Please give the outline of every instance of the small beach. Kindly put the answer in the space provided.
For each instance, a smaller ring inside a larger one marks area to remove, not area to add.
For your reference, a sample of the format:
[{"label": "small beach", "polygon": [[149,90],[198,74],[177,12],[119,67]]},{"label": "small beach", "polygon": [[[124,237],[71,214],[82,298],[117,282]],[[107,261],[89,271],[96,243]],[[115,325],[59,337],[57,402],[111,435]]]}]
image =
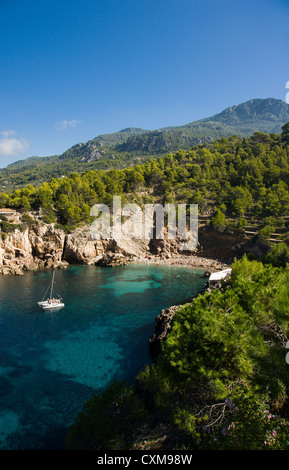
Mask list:
[{"label": "small beach", "polygon": [[175,255],[164,259],[157,256],[152,255],[148,255],[147,257],[137,259],[134,263],[145,264],[164,265],[191,267],[195,269],[200,269],[208,271],[217,271],[225,269],[231,265],[220,260],[193,255]]}]

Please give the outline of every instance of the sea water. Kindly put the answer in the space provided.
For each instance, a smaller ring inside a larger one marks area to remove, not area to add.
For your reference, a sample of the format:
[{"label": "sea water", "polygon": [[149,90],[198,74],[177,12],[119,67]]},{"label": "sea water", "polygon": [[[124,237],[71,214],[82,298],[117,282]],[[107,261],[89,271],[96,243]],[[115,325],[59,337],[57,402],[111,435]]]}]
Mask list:
[{"label": "sea water", "polygon": [[148,342],[154,332],[155,318],[163,308],[182,302],[195,295],[202,289],[206,281],[202,271],[185,267],[146,265],[131,265],[123,267],[103,268],[92,266],[76,266],[63,270],[57,270],[55,277],[55,293],[59,293],[65,303],[65,308],[52,311],[43,311],[37,306],[51,280],[51,271],[28,272],[23,276],[2,276],[0,280],[0,450],[29,450],[64,449],[67,430],[84,403],[95,393],[99,393],[113,380],[125,379],[132,384],[136,375],[150,360]]}]

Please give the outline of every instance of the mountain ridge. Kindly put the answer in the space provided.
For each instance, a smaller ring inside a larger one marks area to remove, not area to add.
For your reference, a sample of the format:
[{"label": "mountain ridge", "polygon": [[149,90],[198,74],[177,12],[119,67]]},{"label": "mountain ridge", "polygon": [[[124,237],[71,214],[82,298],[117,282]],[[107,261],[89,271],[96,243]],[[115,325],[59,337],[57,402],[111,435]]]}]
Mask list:
[{"label": "mountain ridge", "polygon": [[25,184],[38,184],[45,180],[55,177],[64,176],[74,171],[81,172],[94,169],[109,169],[135,165],[149,159],[158,157],[182,149],[187,150],[196,145],[208,144],[214,140],[235,135],[242,137],[248,137],[256,132],[271,133],[280,133],[282,126],[289,121],[289,105],[280,99],[270,98],[263,99],[258,98],[226,108],[215,115],[179,126],[173,126],[150,130],[134,127],[128,127],[113,133],[100,135],[84,143],[79,143],[73,146],[60,155],[44,157],[31,157],[15,162],[0,170],[0,184],[1,190],[9,191],[17,186],[21,187]]}]

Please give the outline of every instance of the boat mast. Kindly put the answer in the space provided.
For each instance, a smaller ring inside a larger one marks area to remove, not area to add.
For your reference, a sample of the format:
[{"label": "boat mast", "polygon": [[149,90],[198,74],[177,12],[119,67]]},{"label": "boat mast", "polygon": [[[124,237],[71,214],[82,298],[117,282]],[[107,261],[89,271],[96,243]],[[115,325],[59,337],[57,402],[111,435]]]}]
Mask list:
[{"label": "boat mast", "polygon": [[50,295],[50,299],[52,299],[53,286],[54,282],[55,271],[53,271],[53,275],[51,285]]}]

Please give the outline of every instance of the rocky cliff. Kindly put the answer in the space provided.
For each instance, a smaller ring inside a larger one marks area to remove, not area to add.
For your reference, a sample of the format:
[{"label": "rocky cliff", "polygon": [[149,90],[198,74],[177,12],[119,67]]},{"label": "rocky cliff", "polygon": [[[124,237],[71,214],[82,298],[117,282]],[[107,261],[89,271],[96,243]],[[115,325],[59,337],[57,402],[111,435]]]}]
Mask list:
[{"label": "rocky cliff", "polygon": [[24,271],[35,269],[39,267],[50,267],[54,266],[65,267],[66,263],[62,260],[63,254],[63,250],[65,243],[65,234],[62,230],[54,229],[54,225],[40,225],[36,224],[21,231],[18,229],[8,233],[5,238],[0,241],[0,272],[3,274],[23,274]]},{"label": "rocky cliff", "polygon": [[55,228],[54,224],[34,224],[21,231],[17,229],[8,233],[0,241],[0,273],[5,274],[14,274],[21,275],[26,271],[41,268],[64,268],[71,264],[95,264],[99,263],[103,266],[122,264],[128,260],[133,260],[134,258],[145,257],[149,252],[149,244],[141,241],[132,239],[128,240],[100,239],[91,239],[89,227],[85,227],[68,234],[59,228]]},{"label": "rocky cliff", "polygon": [[[141,240],[130,238],[124,238],[120,240],[110,239],[91,239],[90,227],[82,227],[69,234],[51,224],[35,223],[21,230],[17,229],[6,234],[0,240],[0,274],[15,274],[20,275],[29,270],[40,268],[64,268],[71,264],[98,264],[104,266],[112,266],[126,263],[133,260],[153,256],[159,259],[166,259],[173,258],[178,255],[184,255],[179,246],[180,239],[168,240],[165,234],[164,239],[154,240]],[[235,256],[242,255],[242,250],[245,240],[239,237],[199,229],[199,246],[193,253],[201,257],[210,257],[230,262]]]}]

